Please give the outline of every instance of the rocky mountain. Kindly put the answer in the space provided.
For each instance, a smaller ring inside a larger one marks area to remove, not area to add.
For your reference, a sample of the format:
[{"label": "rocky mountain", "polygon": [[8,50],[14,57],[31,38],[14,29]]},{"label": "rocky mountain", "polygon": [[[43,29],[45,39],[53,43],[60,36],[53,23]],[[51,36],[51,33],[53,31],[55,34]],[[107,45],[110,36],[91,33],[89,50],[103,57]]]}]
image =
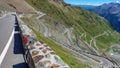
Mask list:
[{"label": "rocky mountain", "polygon": [[119,56],[113,56],[115,53],[115,55],[119,55],[119,49],[116,50],[116,48],[119,48],[120,42],[120,34],[112,29],[110,26],[109,22],[102,17],[101,17],[94,13],[88,11],[81,8],[78,8],[65,3],[63,0],[24,0],[28,3],[38,12],[36,14],[26,15],[23,14],[21,19],[34,31],[38,38],[38,39],[43,41],[49,45],[56,53],[58,55],[72,68],[84,68],[89,67],[87,68],[93,67],[91,68],[110,67],[114,67],[118,65],[116,64],[120,64],[120,61]]},{"label": "rocky mountain", "polygon": [[82,7],[83,9],[87,9],[87,10],[95,8],[97,6],[89,5],[71,5],[77,7]]},{"label": "rocky mountain", "polygon": [[17,12],[22,13],[34,13],[35,12],[34,9],[23,0],[0,0],[0,11],[5,12],[11,12],[9,11],[13,12],[14,10],[14,13],[17,9]]},{"label": "rocky mountain", "polygon": [[100,6],[96,7],[92,9],[89,10],[92,11],[107,19],[110,23],[113,28],[119,32],[120,32],[120,4],[118,3],[107,3],[109,4],[104,4]]}]

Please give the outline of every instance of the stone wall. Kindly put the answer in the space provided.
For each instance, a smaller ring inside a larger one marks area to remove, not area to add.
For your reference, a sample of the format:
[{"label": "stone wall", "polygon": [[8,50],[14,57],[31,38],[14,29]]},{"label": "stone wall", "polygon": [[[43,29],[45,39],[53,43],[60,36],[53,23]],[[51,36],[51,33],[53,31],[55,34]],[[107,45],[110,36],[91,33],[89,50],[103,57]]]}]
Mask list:
[{"label": "stone wall", "polygon": [[55,52],[44,42],[46,41],[38,41],[35,35],[32,31],[32,30],[27,27],[24,23],[21,23],[20,26],[22,32],[23,40],[24,47],[26,56],[26,61],[27,59],[28,64],[30,67],[31,68],[35,68],[33,67],[38,68],[70,68],[59,56],[55,54]]}]

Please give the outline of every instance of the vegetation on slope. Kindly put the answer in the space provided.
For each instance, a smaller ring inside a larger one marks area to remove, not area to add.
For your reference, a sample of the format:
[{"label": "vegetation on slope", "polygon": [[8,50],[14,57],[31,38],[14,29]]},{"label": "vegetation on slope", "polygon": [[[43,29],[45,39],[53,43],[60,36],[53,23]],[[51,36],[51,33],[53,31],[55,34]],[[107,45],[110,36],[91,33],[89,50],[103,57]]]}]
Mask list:
[{"label": "vegetation on slope", "polygon": [[[79,27],[80,32],[81,32],[85,31],[94,36],[100,34],[98,33],[102,33],[108,26],[106,25],[108,25],[105,20],[102,19],[94,14],[84,10],[79,10],[73,7],[67,6],[63,6],[63,7],[62,9],[58,7],[53,4],[49,3],[49,1],[47,0],[42,1],[44,0],[25,0],[28,2],[34,6],[32,7],[34,7],[39,10],[47,14],[46,20],[47,19],[51,21],[52,20],[55,22],[61,21],[59,22],[62,23],[65,25],[70,27],[73,26],[77,27],[77,30]],[[99,25],[103,24],[103,27],[99,26]],[[81,25],[83,29],[80,28]],[[51,23],[50,21],[49,23]],[[89,31],[88,29],[89,27]]]},{"label": "vegetation on slope", "polygon": [[[38,32],[28,25],[36,35],[39,41],[45,41],[45,43],[47,43],[56,53],[58,55],[71,67],[69,68],[81,68],[90,67],[86,64],[82,64],[84,63],[79,62],[79,60],[77,60],[75,56],[76,56],[73,52],[58,45],[52,41],[44,37]],[[23,20],[24,22],[28,22],[29,21]]]},{"label": "vegetation on slope", "polygon": [[[106,32],[109,31],[113,32],[113,31],[110,27],[108,23],[104,18],[100,17],[93,13],[91,13],[85,10],[75,8],[75,7],[68,6],[63,4],[64,5],[58,6],[57,6],[53,4],[57,2],[56,0],[54,3],[54,0],[25,0],[35,8],[38,10],[39,10],[47,14],[48,15],[44,17],[46,23],[50,24],[55,23],[61,23],[67,26],[68,27],[74,27],[74,33],[77,33],[75,34],[80,35],[82,33],[86,32],[87,34],[87,40],[85,40],[89,42],[92,39],[90,38],[101,34],[105,32],[106,30]],[[115,40],[115,44],[117,42],[118,44],[119,40],[119,37],[117,40],[116,37],[120,36],[118,35],[111,35],[109,34],[106,38],[106,35],[103,39],[102,37],[98,39],[98,46],[103,47],[101,46],[106,47],[108,47],[113,44],[108,43],[110,42],[114,42]],[[83,37],[82,39],[84,39]],[[53,2],[50,2],[51,1]]]},{"label": "vegetation on slope", "polygon": [[[61,1],[62,2],[59,2],[55,0],[24,0],[33,6],[34,8],[47,14],[47,15],[42,18],[43,21],[44,19],[44,23],[51,25],[52,28],[54,28],[53,24],[58,24],[58,23],[62,24],[68,28],[72,28],[71,27],[74,29],[73,32],[75,35],[81,36],[81,34],[86,33],[86,37],[81,37],[80,40],[85,41],[88,43],[90,43],[91,39],[94,38],[95,40],[91,43],[94,48],[100,52],[104,52],[104,53],[109,51],[110,50],[110,46],[114,45],[115,44],[120,44],[119,41],[120,43],[120,34],[119,34],[112,29],[111,28],[107,21],[103,18],[95,14],[82,9],[83,8],[79,8],[79,9],[68,5]],[[95,41],[98,48],[100,49],[97,49],[94,45],[96,44],[94,43]],[[86,45],[84,44],[83,44],[84,46]],[[67,59],[66,62],[68,61]],[[57,4],[59,5],[56,5]]]},{"label": "vegetation on slope", "polygon": [[[79,68],[80,67],[81,68],[89,67],[87,63],[83,63],[79,61],[77,58],[79,57],[79,58],[84,58],[81,56],[75,54],[76,53],[64,48],[47,38],[46,38],[37,31],[33,29],[33,26],[31,26],[32,23],[35,23],[29,19],[26,18],[21,18],[29,26],[29,28],[31,28],[32,30],[35,34],[37,38],[39,41],[43,41],[48,44],[55,52],[58,55],[70,66],[70,68]],[[31,24],[30,23],[31,23]]]}]

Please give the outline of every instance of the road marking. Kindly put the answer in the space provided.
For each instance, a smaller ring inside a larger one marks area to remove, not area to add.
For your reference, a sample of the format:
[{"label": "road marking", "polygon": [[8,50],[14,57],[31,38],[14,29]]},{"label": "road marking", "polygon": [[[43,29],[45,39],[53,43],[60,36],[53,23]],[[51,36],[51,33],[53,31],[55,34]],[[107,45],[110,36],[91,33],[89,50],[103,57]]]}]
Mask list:
[{"label": "road marking", "polygon": [[5,47],[0,56],[0,67],[1,65],[3,60],[8,50],[11,43],[12,39],[14,35],[14,30],[13,30],[11,35]]}]

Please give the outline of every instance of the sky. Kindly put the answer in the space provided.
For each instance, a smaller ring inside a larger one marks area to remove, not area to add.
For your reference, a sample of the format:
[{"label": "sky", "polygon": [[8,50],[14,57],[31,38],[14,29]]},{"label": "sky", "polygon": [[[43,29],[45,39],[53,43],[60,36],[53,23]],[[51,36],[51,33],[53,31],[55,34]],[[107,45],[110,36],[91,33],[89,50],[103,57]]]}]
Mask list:
[{"label": "sky", "polygon": [[64,0],[65,2],[76,5],[100,5],[106,3],[115,2],[120,3],[119,1],[120,1],[120,0],[68,0]]}]

